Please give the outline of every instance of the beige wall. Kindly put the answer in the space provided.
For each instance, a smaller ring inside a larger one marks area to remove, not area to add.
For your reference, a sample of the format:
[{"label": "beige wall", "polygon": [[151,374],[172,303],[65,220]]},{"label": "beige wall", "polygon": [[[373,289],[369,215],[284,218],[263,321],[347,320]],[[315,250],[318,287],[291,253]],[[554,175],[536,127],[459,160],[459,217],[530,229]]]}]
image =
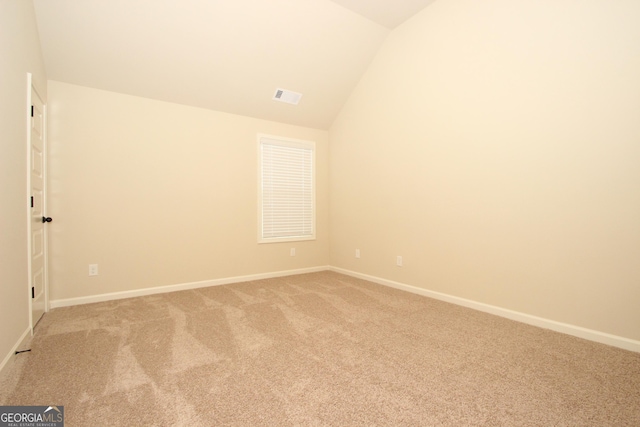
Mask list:
[{"label": "beige wall", "polygon": [[[327,264],[636,340],[640,339],[640,262],[640,103],[640,4],[634,1],[534,2],[439,0],[392,33],[329,133],[49,81],[50,215],[56,219],[51,226],[51,299],[55,300],[205,280],[320,266]],[[31,1],[1,1],[0,6],[0,262],[0,357],[4,357],[28,326],[26,200],[26,73],[31,71],[43,92],[47,87]],[[318,149],[318,240],[311,242],[258,245],[256,241],[256,133],[263,133],[316,141]],[[100,276],[87,277],[88,263],[99,263]],[[404,267],[395,267],[395,256],[404,256]],[[289,247],[297,247],[297,257],[289,257]],[[353,257],[356,247],[362,251],[362,259]]]},{"label": "beige wall", "polygon": [[[329,252],[328,229],[328,132],[287,125],[49,81],[50,211],[54,221],[50,230],[51,299],[56,300],[161,286],[328,265]],[[257,245],[257,133],[315,141],[317,149],[317,241]],[[89,263],[99,263],[99,276],[88,277]],[[295,258],[288,255],[291,247],[298,249]]]},{"label": "beige wall", "polygon": [[26,120],[27,104],[27,73],[31,72],[40,91],[46,96],[46,78],[41,55],[32,2],[28,1],[16,1],[0,0],[0,7],[0,364],[29,326],[27,260],[27,213],[26,209],[27,197],[27,124]]},{"label": "beige wall", "polygon": [[[509,1],[439,0],[392,33],[330,130],[331,264],[345,269],[636,340],[640,339],[640,36],[640,3],[636,1]],[[404,267],[395,267],[395,256],[404,256]],[[354,249],[361,249],[362,259],[354,258]]]}]

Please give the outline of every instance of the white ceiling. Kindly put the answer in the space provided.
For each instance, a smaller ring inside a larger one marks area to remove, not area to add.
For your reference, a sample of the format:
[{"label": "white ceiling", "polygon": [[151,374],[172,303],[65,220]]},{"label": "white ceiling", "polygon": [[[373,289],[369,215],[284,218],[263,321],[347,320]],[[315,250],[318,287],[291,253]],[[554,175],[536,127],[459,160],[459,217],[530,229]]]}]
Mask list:
[{"label": "white ceiling", "polygon": [[[34,0],[46,71],[49,79],[117,92],[282,122],[323,129],[329,127],[391,29],[435,0],[55,0]],[[277,87],[302,93],[303,97],[297,107],[271,100]]]},{"label": "white ceiling", "polygon": [[393,29],[436,0],[338,0],[331,0],[377,23],[390,29]]}]

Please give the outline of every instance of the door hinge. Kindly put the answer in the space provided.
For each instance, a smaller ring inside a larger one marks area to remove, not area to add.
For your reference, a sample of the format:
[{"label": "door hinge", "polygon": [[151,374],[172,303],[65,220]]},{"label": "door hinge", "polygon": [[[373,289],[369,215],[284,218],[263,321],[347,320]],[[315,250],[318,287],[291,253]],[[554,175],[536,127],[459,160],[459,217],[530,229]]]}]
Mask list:
[{"label": "door hinge", "polygon": [[35,287],[32,287],[32,299],[36,298],[35,297]]},{"label": "door hinge", "polygon": [[31,206],[29,207],[33,208],[34,206],[34,198],[35,197],[31,196],[30,200],[30,204]]},{"label": "door hinge", "polygon": [[31,109],[31,117],[34,117],[34,107],[32,104]]}]

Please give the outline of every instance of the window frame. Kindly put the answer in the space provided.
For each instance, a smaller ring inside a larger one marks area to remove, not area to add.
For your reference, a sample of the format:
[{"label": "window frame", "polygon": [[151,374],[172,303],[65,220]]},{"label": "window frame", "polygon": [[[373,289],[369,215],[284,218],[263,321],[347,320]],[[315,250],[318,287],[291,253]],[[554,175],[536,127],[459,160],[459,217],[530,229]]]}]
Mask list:
[{"label": "window frame", "polygon": [[[291,138],[264,134],[258,134],[257,141],[258,180],[257,194],[258,192],[257,217],[257,238],[259,244],[316,240],[316,212],[317,208],[316,201],[316,142]],[[263,141],[273,145],[311,150],[311,235],[276,237],[264,237],[263,228],[264,223],[263,218],[263,158],[262,151]]]}]

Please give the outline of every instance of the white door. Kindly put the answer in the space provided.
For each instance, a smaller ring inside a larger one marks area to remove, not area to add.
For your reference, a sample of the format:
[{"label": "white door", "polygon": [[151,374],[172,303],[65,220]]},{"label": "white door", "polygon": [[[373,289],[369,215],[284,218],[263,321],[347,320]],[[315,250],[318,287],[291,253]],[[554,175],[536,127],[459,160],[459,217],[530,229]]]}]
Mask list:
[{"label": "white door", "polygon": [[31,98],[31,104],[29,132],[28,136],[29,152],[29,185],[30,193],[29,208],[30,212],[29,233],[30,266],[29,270],[31,306],[31,320],[30,325],[32,330],[47,309],[47,297],[46,293],[47,277],[46,242],[46,226],[52,219],[45,217],[45,185],[46,181],[45,148],[45,107],[43,101],[30,82]]}]

